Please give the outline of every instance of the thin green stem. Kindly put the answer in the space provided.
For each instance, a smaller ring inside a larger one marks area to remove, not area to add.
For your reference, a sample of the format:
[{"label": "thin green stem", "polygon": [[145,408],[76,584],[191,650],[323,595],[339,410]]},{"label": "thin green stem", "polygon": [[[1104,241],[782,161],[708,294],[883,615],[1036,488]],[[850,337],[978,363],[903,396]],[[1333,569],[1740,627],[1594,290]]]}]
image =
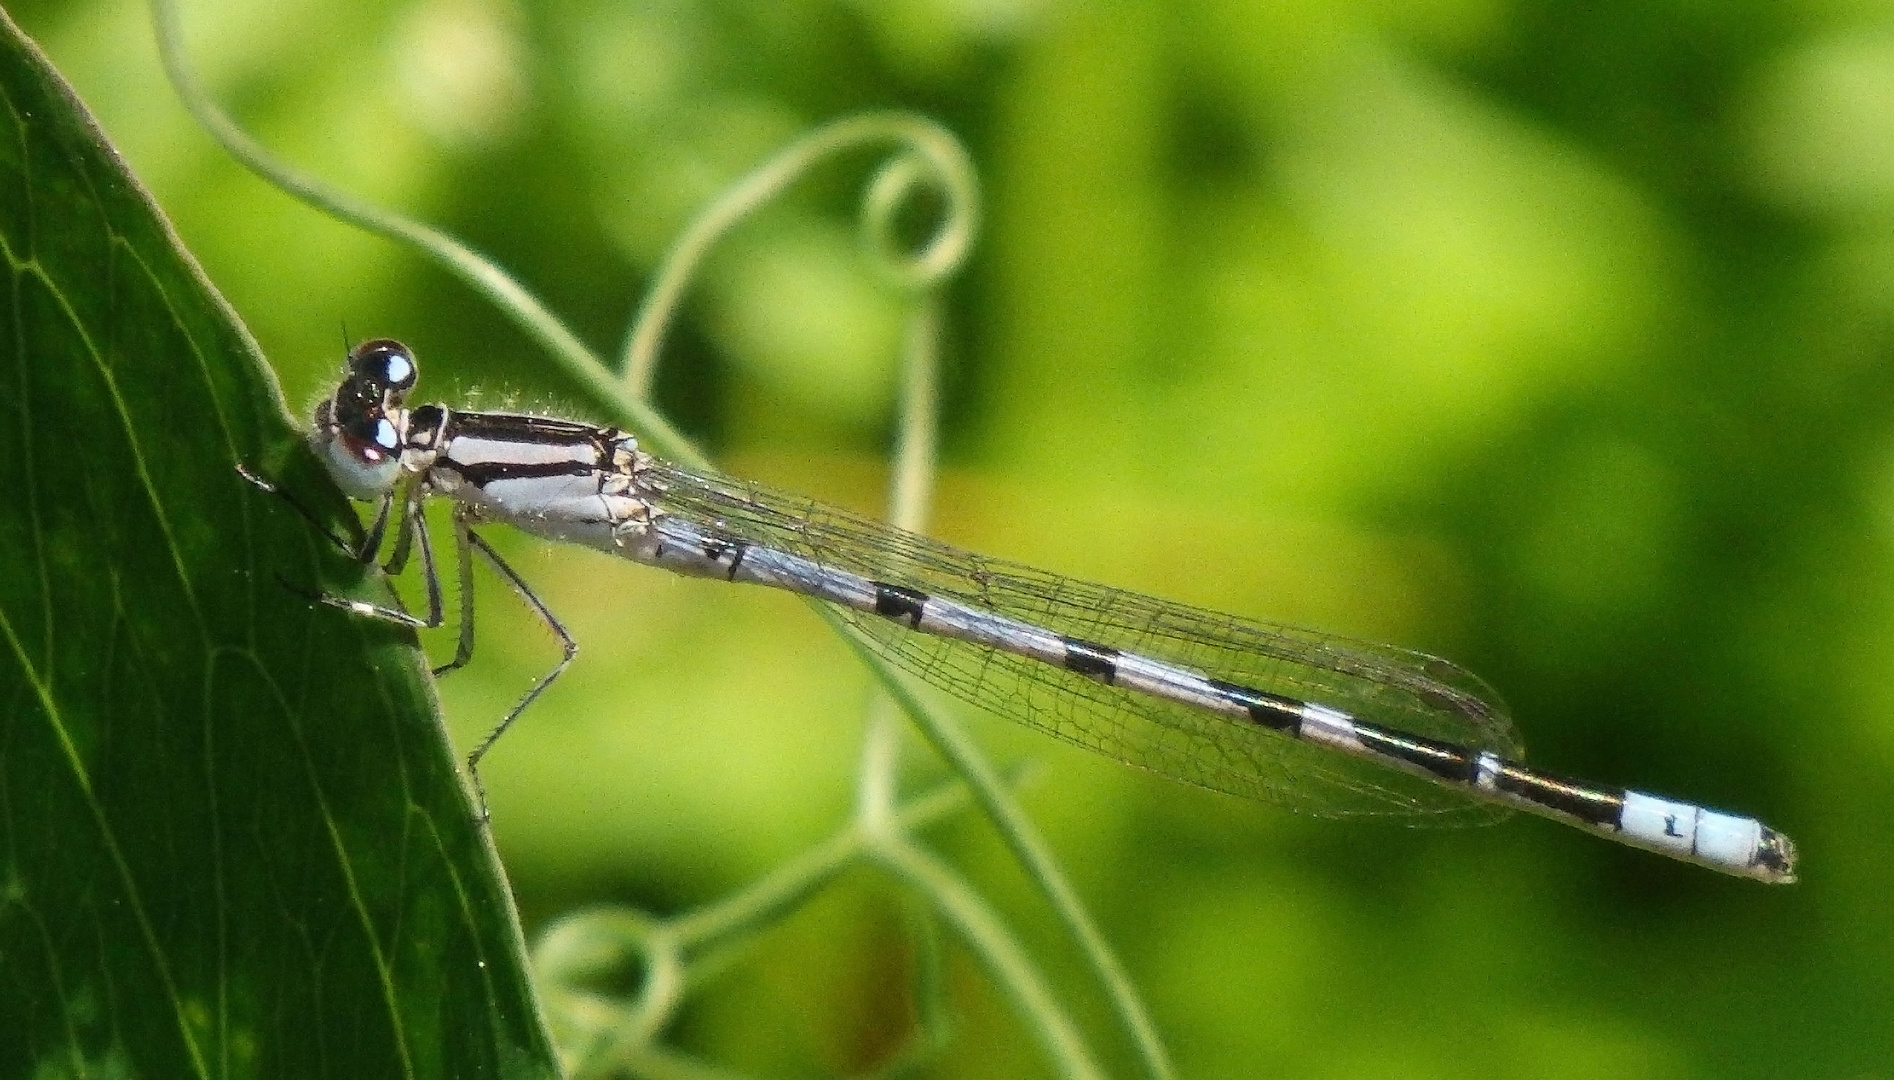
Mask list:
[{"label": "thin green stem", "polygon": [[[680,305],[682,295],[707,253],[735,224],[804,175],[822,158],[874,143],[893,143],[925,163],[924,169],[906,157],[881,170],[871,187],[864,222],[870,249],[887,270],[917,292],[932,288],[961,266],[978,225],[978,188],[974,170],[958,140],[930,119],[906,113],[868,113],[836,120],[811,132],[733,184],[690,223],[664,259],[627,337],[619,365],[630,394],[641,401],[648,397],[664,335]],[[918,254],[902,254],[894,242],[893,216],[912,186],[931,179],[946,196],[945,221]]]},{"label": "thin green stem", "polygon": [[902,400],[888,514],[888,520],[898,528],[912,532],[924,531],[934,483],[938,443],[938,385],[940,320],[938,300],[929,294],[917,298],[907,324],[903,350]]},{"label": "thin green stem", "polygon": [[953,770],[961,776],[1031,880],[1035,881],[1090,963],[1137,1047],[1149,1075],[1160,1080],[1174,1076],[1164,1045],[1132,982],[1075,892],[1036,827],[1004,787],[995,769],[958,724],[926,704],[913,690],[904,675],[883,658],[830,609],[818,605],[817,613],[843,634],[860,659],[875,672],[885,691],[913,720]]},{"label": "thin green stem", "polygon": [[[712,944],[723,945],[754,932],[797,905],[804,898],[862,856],[864,845],[862,831],[851,824],[722,901],[700,908],[665,923],[687,952],[699,951]],[[951,781],[918,798],[909,801],[896,812],[895,826],[904,833],[928,828],[969,804],[966,786]]]},{"label": "thin green stem", "polygon": [[863,830],[873,834],[892,828],[892,808],[898,795],[899,749],[898,711],[886,695],[873,689],[866,708],[863,742],[857,781],[856,818]]},{"label": "thin green stem", "polygon": [[986,966],[993,979],[1013,997],[1016,1007],[1032,1021],[1030,1026],[1039,1036],[1044,1048],[1064,1075],[1079,1080],[1102,1080],[1103,1075],[1071,1021],[1024,950],[990,906],[950,868],[919,847],[893,835],[871,848],[871,856],[920,894],[929,898],[943,918],[951,925]]},{"label": "thin green stem", "polygon": [[[938,441],[938,382],[940,325],[937,300],[929,293],[916,296],[904,338],[901,406],[888,513],[889,523],[911,532],[922,532],[931,498]],[[858,786],[857,813],[866,829],[883,828],[894,804],[899,767],[899,735],[891,702],[884,694],[874,692],[868,708]]]},{"label": "thin green stem", "polygon": [[[558,920],[543,933],[531,960],[561,1023],[562,1043],[584,1045],[572,1055],[582,1064],[576,1073],[586,1076],[604,1063],[626,1060],[654,1042],[687,990],[699,980],[712,954],[730,954],[852,864],[866,857],[879,842],[854,823],[725,900],[666,921],[623,907],[582,912]],[[965,786],[955,780],[905,804],[897,811],[893,829],[903,836],[924,830],[969,804]],[[614,999],[574,988],[623,970],[635,958],[645,968],[637,996],[628,1008]]]}]

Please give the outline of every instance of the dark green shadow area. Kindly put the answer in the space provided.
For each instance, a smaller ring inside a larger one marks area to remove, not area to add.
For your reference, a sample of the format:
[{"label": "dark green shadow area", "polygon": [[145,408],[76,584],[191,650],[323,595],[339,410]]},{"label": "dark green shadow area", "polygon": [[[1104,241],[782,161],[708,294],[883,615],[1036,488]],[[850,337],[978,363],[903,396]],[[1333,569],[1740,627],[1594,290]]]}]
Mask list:
[{"label": "dark green shadow area", "polygon": [[341,523],[349,511],[315,471],[254,345],[46,60],[0,15],[0,256],[8,273],[0,306],[0,1078],[88,1076],[469,1077],[556,1076],[500,869],[472,816],[410,635],[303,602],[277,580],[363,595],[377,586],[284,504],[247,486],[233,469],[240,460],[272,474]]}]

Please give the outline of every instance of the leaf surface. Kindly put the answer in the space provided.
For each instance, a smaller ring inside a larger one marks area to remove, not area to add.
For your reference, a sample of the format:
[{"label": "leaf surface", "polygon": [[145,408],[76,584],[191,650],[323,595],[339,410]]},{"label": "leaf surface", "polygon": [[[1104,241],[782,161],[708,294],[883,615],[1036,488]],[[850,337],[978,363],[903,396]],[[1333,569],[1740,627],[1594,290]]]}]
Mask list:
[{"label": "leaf surface", "polygon": [[110,1076],[449,1077],[556,1075],[499,865],[473,819],[412,636],[305,601],[281,583],[357,593],[377,586],[291,508],[239,479],[239,461],[275,476],[338,523],[350,512],[312,463],[252,342],[68,89],[31,44],[0,14],[0,254],[10,274],[0,297],[0,871],[0,1077]]}]

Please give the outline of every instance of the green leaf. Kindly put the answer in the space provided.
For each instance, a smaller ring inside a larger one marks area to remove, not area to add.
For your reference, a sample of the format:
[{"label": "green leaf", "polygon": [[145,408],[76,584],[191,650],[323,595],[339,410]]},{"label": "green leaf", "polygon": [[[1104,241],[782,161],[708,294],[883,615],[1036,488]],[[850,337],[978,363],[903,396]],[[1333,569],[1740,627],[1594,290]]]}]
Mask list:
[{"label": "green leaf", "polygon": [[0,1077],[119,1076],[556,1076],[499,864],[471,812],[411,635],[304,601],[283,585],[360,591],[377,586],[286,504],[239,479],[239,461],[273,475],[339,523],[349,511],[315,467],[250,339],[46,60],[0,15],[0,244],[10,275],[0,298],[0,836]]}]

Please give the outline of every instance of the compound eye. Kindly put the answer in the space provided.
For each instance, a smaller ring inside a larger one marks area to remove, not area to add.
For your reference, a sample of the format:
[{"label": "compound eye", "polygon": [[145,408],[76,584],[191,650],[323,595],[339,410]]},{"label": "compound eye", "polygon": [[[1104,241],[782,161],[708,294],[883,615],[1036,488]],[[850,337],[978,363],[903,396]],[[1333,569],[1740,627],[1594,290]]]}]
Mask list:
[{"label": "compound eye", "polygon": [[417,375],[417,365],[410,350],[400,342],[389,339],[375,339],[356,346],[350,353],[350,366],[359,375],[394,393],[404,393],[412,387]]}]

